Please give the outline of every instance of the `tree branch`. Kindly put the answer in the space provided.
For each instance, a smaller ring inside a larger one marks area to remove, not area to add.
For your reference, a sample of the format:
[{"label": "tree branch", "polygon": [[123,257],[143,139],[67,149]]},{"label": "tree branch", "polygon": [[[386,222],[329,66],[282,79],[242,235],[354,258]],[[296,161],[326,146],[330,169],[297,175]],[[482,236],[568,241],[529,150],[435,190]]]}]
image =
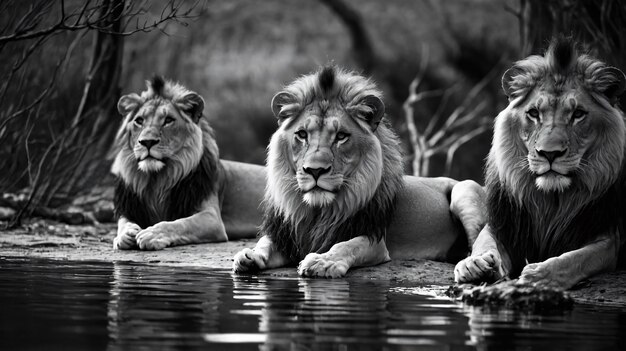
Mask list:
[{"label": "tree branch", "polygon": [[[65,2],[61,0],[60,16],[59,20],[45,28],[34,30],[40,23],[41,18],[48,10],[44,8],[38,11],[33,18],[34,8],[21,18],[13,33],[0,36],[0,45],[11,42],[19,41],[48,36],[61,32],[69,32],[87,29],[97,30],[109,34],[128,36],[138,32],[148,32],[159,28],[162,24],[173,20],[181,24],[187,24],[181,20],[194,18],[193,12],[198,3],[198,0],[184,10],[185,1],[170,0],[164,8],[159,17],[151,22],[147,20],[141,25],[137,24],[134,29],[115,31],[101,24],[99,11],[106,6],[103,2],[90,7],[88,1],[79,9],[67,14]],[[136,17],[148,13],[142,6],[137,11],[132,3],[124,9],[119,17],[126,18],[127,22]],[[108,8],[105,16],[114,11],[114,8]],[[74,23],[68,24],[71,19]]]},{"label": "tree branch", "polygon": [[491,126],[487,124],[484,124],[479,126],[473,130],[462,136],[458,138],[455,142],[451,144],[447,151],[446,155],[446,159],[445,174],[449,176],[451,171],[453,159],[456,152],[461,146],[470,141],[481,134],[490,130]]}]

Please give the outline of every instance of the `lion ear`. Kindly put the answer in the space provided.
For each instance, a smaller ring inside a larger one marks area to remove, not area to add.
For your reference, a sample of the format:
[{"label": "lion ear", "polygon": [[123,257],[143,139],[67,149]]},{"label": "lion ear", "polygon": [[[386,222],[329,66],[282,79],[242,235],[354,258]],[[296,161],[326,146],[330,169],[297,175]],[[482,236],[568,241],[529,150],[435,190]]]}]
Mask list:
[{"label": "lion ear", "polygon": [[517,90],[513,86],[514,78],[522,73],[522,69],[516,66],[513,66],[506,71],[503,75],[501,80],[502,88],[505,94],[509,99],[509,100],[513,98]]},{"label": "lion ear", "polygon": [[367,121],[371,127],[374,132],[380,123],[385,113],[385,106],[382,100],[378,97],[373,95],[369,95],[362,100],[362,105],[366,106],[359,115]]},{"label": "lion ear", "polygon": [[126,116],[129,113],[133,111],[141,104],[142,100],[138,94],[134,93],[122,96],[118,102],[117,107],[118,111],[122,116]]},{"label": "lion ear", "polygon": [[275,95],[272,99],[271,104],[271,108],[274,115],[278,120],[279,125],[284,119],[292,117],[294,111],[294,107],[298,106],[298,100],[296,96],[289,92],[281,91]]},{"label": "lion ear", "polygon": [[602,92],[607,98],[611,104],[611,105],[615,105],[618,101],[619,97],[623,94],[626,88],[626,77],[622,71],[617,68],[613,67],[608,67],[602,70],[602,75],[607,77],[607,79],[602,81],[609,82],[600,88]]},{"label": "lion ear", "polygon": [[199,95],[195,93],[190,93],[175,101],[177,105],[182,111],[188,113],[194,123],[198,123],[199,119],[202,117],[204,106],[204,102],[203,98]]}]

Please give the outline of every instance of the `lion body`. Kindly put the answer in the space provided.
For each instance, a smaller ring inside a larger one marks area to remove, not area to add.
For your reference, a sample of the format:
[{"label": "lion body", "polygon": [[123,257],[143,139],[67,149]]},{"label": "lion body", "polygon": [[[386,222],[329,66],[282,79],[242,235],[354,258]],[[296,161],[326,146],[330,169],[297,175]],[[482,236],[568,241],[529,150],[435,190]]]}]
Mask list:
[{"label": "lion body", "polygon": [[[227,163],[227,171],[220,159],[213,132],[202,112],[204,103],[201,97],[180,85],[156,77],[141,95],[133,94],[122,96],[118,108],[124,119],[117,137],[117,153],[111,170],[118,178],[114,201],[116,214],[119,218],[118,233],[114,241],[114,247],[120,249],[138,248],[143,249],[159,249],[170,246],[201,242],[227,241],[226,230],[232,230],[234,237],[254,237],[254,220],[260,216],[244,206],[242,211],[237,211],[236,206],[226,205],[230,209],[246,216],[235,222],[230,215],[226,223],[238,226],[227,228],[222,220],[221,205],[224,191],[230,183],[237,180],[236,175],[243,171],[244,175],[252,172],[263,173],[253,166],[247,166],[235,163]],[[230,193],[227,202],[234,198]]]},{"label": "lion body", "polygon": [[[371,81],[357,74],[332,67],[327,67],[315,73],[299,78],[274,97],[271,106],[280,124],[269,144],[267,161],[268,181],[264,200],[265,214],[260,230],[261,238],[253,250],[245,249],[235,256],[234,270],[238,272],[254,269],[264,269],[299,263],[299,273],[306,276],[342,277],[350,267],[373,265],[395,258],[425,258],[445,260],[457,242],[467,243],[460,224],[455,222],[450,213],[450,195],[456,182],[447,178],[426,180],[413,177],[403,178],[403,167],[398,138],[385,120],[381,93]],[[390,257],[385,238],[394,248]],[[423,235],[417,234],[423,225]]]},{"label": "lion body", "polygon": [[518,205],[511,196],[505,192],[499,184],[487,184],[489,223],[495,237],[506,249],[510,261],[509,276],[518,277],[527,264],[542,262],[550,258],[578,249],[610,232],[617,232],[620,215],[620,195],[617,184],[605,189],[600,196],[590,201],[565,194],[554,196],[548,196],[541,194],[534,206],[529,203]]},{"label": "lion body", "polygon": [[[288,262],[300,262],[310,253],[323,253],[329,251],[333,245],[363,236],[372,242],[380,242],[384,237],[394,211],[396,196],[402,185],[403,166],[398,138],[383,118],[384,108],[380,99],[382,95],[373,83],[361,76],[332,67],[327,67],[316,74],[298,79],[286,88],[275,100],[285,97],[276,108],[281,125],[272,137],[268,150],[268,182],[265,199],[265,213],[260,233],[272,241],[276,249],[283,254]],[[305,171],[311,168],[331,170],[317,178]],[[346,139],[339,140],[338,135],[347,135]],[[305,137],[297,136],[302,132]]]},{"label": "lion body", "polygon": [[[620,197],[618,180],[623,163],[626,131],[623,113],[615,106],[616,98],[623,90],[624,74],[587,55],[579,55],[573,42],[564,38],[553,42],[544,56],[532,56],[515,64],[503,77],[503,87],[510,100],[509,106],[498,115],[495,122],[493,144],[486,165],[487,204],[489,211],[488,225],[483,231],[469,258],[457,265],[456,275],[457,281],[482,280],[507,275],[532,283],[544,283],[567,288],[588,275],[614,266],[617,233],[620,217]],[[595,260],[588,268],[582,263]]]},{"label": "lion body", "polygon": [[[154,174],[144,172],[136,168],[136,162],[130,157],[119,156],[113,169],[121,168],[115,173],[119,175],[114,199],[116,215],[122,216],[144,228],[148,227],[163,221],[171,221],[181,218],[188,217],[200,211],[203,202],[216,192],[223,170],[216,153],[217,147],[213,142],[208,145],[197,146],[203,149],[198,163],[188,171],[171,170],[168,166],[161,172]],[[203,139],[213,139],[213,132],[204,120],[201,124]],[[116,163],[128,162],[132,164],[120,165]]]},{"label": "lion body", "polygon": [[[381,147],[380,158],[366,159],[365,162],[380,163],[376,165],[366,165],[355,172],[356,179],[343,179],[346,183],[363,182],[351,189],[343,189],[336,195],[336,199],[327,206],[312,206],[300,199],[302,195],[293,184],[280,184],[287,178],[280,163],[283,155],[277,154],[268,157],[268,169],[270,179],[277,180],[268,182],[264,220],[260,231],[261,235],[267,235],[292,262],[299,262],[310,252],[326,252],[336,243],[346,241],[365,234],[372,240],[380,241],[384,238],[395,209],[396,197],[402,186],[402,164],[397,137],[384,121],[379,126],[375,133]],[[357,174],[379,168],[381,174]],[[281,145],[271,146],[270,151],[284,149]],[[277,134],[278,141],[272,140],[276,144],[287,141]]]}]

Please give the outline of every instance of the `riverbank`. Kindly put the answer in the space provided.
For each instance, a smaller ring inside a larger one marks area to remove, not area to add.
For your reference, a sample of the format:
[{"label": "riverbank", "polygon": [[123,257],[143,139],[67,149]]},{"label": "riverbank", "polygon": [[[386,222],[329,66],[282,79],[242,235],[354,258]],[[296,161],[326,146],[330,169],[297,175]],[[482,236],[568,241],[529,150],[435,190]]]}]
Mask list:
[{"label": "riverbank", "polygon": [[[253,247],[255,240],[251,239],[212,244],[190,245],[170,248],[160,251],[120,251],[112,249],[112,242],[115,235],[115,224],[79,225],[68,225],[48,220],[27,220],[22,227],[14,230],[0,232],[0,257],[27,257],[77,261],[104,261],[109,262],[118,261],[137,262],[155,265],[203,267],[209,269],[229,270],[232,265],[232,256],[244,247]],[[391,262],[374,267],[354,269],[349,272],[347,278],[379,279],[414,285],[430,284],[435,285],[453,285],[453,264],[422,260],[396,260]],[[626,272],[622,271],[598,276],[582,284],[570,293],[576,302],[618,306],[626,308]],[[295,267],[271,270],[263,273],[274,276],[297,276]]]}]

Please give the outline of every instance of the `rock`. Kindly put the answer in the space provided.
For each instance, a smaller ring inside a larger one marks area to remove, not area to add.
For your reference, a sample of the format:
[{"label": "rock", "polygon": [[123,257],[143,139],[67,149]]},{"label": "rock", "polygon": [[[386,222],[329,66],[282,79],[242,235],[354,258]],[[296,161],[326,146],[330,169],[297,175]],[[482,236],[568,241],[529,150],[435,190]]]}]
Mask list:
[{"label": "rock", "polygon": [[0,207],[0,220],[4,221],[6,220],[10,220],[16,213],[17,212],[13,209],[8,207]]},{"label": "rock", "polygon": [[542,287],[524,284],[518,284],[516,280],[503,280],[490,285],[475,286],[470,284],[466,284],[450,287],[446,294],[450,297],[459,299],[468,305],[489,308],[499,308],[529,311],[535,313],[567,310],[572,308],[574,300],[568,293],[562,290],[546,287]]},{"label": "rock", "polygon": [[111,186],[98,186],[90,190],[89,193],[78,196],[72,201],[72,205],[80,207],[84,209],[93,210],[101,202],[112,202],[114,195],[114,188]]},{"label": "rock", "polygon": [[64,223],[75,225],[79,224],[88,223],[87,217],[81,212],[75,211],[63,211],[58,214],[58,220]]},{"label": "rock", "polygon": [[114,210],[114,206],[112,201],[105,200],[101,200],[95,204],[93,211],[94,216],[97,221],[101,223],[107,223],[115,221]]}]

